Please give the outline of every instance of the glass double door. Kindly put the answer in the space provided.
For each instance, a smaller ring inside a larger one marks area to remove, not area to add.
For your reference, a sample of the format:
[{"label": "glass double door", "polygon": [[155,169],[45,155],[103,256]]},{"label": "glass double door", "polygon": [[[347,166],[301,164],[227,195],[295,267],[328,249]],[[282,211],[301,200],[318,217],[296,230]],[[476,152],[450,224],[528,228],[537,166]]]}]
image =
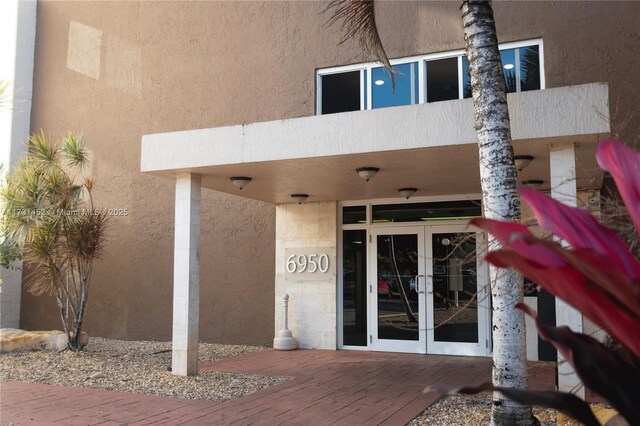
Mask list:
[{"label": "glass double door", "polygon": [[463,225],[446,226],[388,227],[372,230],[370,258],[369,297],[372,350],[423,353],[464,355],[485,355],[489,353],[489,295],[487,285],[487,269],[481,260],[480,253],[484,245],[483,234]]}]

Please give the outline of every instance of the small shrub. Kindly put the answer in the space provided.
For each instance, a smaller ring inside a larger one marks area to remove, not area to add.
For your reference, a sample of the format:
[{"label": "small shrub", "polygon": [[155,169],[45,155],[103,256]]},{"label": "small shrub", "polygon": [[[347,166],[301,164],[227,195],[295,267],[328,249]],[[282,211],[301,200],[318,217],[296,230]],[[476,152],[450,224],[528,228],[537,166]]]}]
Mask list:
[{"label": "small shrub", "polygon": [[102,252],[107,219],[105,215],[94,209],[92,193],[93,180],[88,178],[76,183],[75,179],[80,180],[79,175],[72,174],[81,171],[89,162],[82,138],[70,132],[59,145],[50,143],[42,132],[29,138],[29,152],[16,165],[11,175],[2,186],[0,193],[4,206],[1,222],[7,239],[16,243],[23,251],[24,264],[30,272],[26,280],[29,290],[35,294],[49,293],[55,296],[64,329],[68,337],[68,348],[74,351],[82,350],[79,340],[86,307],[94,261],[99,258]]}]

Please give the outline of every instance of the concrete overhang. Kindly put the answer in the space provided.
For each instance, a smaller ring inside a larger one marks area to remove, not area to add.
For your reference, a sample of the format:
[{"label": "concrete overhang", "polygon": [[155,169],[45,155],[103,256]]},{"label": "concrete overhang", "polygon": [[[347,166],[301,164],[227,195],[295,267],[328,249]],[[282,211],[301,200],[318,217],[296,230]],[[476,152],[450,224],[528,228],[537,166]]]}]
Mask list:
[{"label": "concrete overhang", "polygon": [[[273,203],[291,203],[291,193],[309,193],[309,201],[349,200],[397,197],[400,187],[419,187],[418,196],[480,193],[478,157],[472,102],[468,99],[426,104],[298,118],[224,127],[146,135],[142,137],[141,171],[168,178],[187,172],[201,174],[203,187]],[[545,181],[542,189],[549,189],[549,152],[556,145],[574,143],[576,148],[577,189],[599,189],[603,176],[594,159],[595,144],[610,134],[608,86],[603,82],[583,85],[509,94],[508,98],[513,142],[515,153],[535,156],[531,165],[520,173],[519,180],[541,179]],[[362,165],[381,168],[379,175],[368,183],[360,179],[354,170]],[[230,181],[230,176],[251,176],[252,183],[240,192]]]}]

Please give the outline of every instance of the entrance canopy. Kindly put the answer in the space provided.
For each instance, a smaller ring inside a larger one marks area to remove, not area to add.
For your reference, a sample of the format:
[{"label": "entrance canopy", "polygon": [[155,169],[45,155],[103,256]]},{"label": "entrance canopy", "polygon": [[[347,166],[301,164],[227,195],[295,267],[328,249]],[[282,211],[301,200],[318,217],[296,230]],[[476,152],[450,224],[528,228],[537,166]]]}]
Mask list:
[{"label": "entrance canopy", "polygon": [[[307,259],[325,258],[335,266],[338,222],[335,201],[398,198],[398,188],[417,187],[419,196],[476,194],[480,192],[478,157],[471,99],[292,119],[227,127],[147,135],[142,138],[141,171],[176,180],[175,212],[172,372],[179,375],[196,374],[199,316],[199,267],[201,186],[276,204],[276,294],[291,293],[290,315],[293,319],[292,330],[302,347],[336,348],[338,280],[336,267],[319,276],[287,276],[285,258]],[[596,142],[609,134],[608,114],[608,87],[604,84],[585,85],[510,94],[508,98],[515,154],[534,156],[531,165],[519,173],[519,180],[544,180],[543,189],[551,189],[552,196],[574,205],[577,189],[599,189],[603,176],[593,159]],[[581,326],[581,317],[564,308],[555,312],[560,323]],[[355,170],[360,167],[379,167],[380,175],[368,183],[359,178]],[[249,176],[253,181],[241,191],[230,182],[232,176]],[[293,193],[310,194],[304,206],[291,202]],[[414,292],[420,290],[418,277],[426,275],[418,270],[414,277]],[[478,335],[472,353],[482,350],[482,337]],[[276,305],[276,318],[283,314]],[[387,294],[393,294],[389,282]]]},{"label": "entrance canopy", "polygon": [[[306,193],[310,195],[308,202],[398,197],[398,187],[419,187],[419,195],[467,194],[480,192],[478,160],[472,101],[468,99],[382,109],[298,118],[217,128],[182,131],[142,136],[141,171],[173,179],[181,173],[200,174],[203,187],[277,204],[291,202],[290,193]],[[602,174],[594,160],[595,144],[610,133],[608,118],[608,87],[604,82],[584,85],[509,94],[508,99],[515,155],[533,155],[533,161],[519,176],[520,180],[543,180],[542,190],[549,189],[550,151],[556,146],[573,144],[575,151],[578,189],[596,189],[601,187]],[[355,169],[364,166],[379,167],[380,172],[373,182],[366,183],[357,176]],[[240,192],[230,181],[231,176],[249,176],[254,180]]]}]

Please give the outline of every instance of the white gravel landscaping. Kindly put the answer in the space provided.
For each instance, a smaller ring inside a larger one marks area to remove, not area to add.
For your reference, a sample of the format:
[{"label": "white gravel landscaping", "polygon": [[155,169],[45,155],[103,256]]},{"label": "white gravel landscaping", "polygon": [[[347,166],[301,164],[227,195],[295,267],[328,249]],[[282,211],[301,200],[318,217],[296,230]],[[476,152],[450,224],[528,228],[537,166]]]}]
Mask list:
[{"label": "white gravel landscaping", "polygon": [[[279,377],[222,372],[207,371],[193,377],[181,377],[172,375],[168,369],[171,364],[170,342],[124,341],[91,337],[89,345],[81,353],[42,351],[1,354],[0,359],[0,380],[41,383],[65,386],[88,387],[109,390],[221,402],[240,397],[285,381],[287,377]],[[201,343],[199,347],[199,359],[201,363],[263,350],[267,348],[252,346],[224,345]]]},{"label": "white gravel landscaping", "polygon": [[[476,395],[452,395],[444,397],[429,407],[418,417],[408,424],[408,426],[484,426],[490,424],[491,404],[491,395],[487,393]],[[533,407],[533,415],[539,420],[542,426],[552,425],[556,425],[556,410]]]}]

